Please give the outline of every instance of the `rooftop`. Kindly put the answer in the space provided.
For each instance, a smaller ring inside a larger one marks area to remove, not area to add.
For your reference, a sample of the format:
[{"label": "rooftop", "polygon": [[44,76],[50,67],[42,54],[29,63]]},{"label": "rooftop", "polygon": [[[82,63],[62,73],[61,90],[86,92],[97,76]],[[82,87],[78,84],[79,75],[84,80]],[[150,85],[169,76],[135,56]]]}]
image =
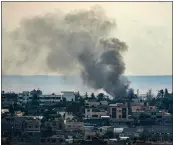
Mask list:
[{"label": "rooftop", "polygon": [[126,105],[122,103],[117,103],[115,104],[109,104],[110,107],[122,107]]}]

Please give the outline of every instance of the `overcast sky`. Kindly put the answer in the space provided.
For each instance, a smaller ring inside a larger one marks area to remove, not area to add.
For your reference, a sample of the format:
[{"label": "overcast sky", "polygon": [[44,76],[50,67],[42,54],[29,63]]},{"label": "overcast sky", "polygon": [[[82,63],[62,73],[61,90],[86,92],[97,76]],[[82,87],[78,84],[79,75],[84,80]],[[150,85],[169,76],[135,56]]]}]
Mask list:
[{"label": "overcast sky", "polygon": [[[172,75],[172,6],[171,2],[98,2],[62,2],[2,2],[2,21],[3,27],[7,30],[14,29],[19,23],[23,18],[31,17],[37,15],[42,15],[48,12],[54,12],[59,9],[64,12],[67,13],[72,10],[79,9],[88,9],[95,4],[100,5],[104,9],[108,16],[116,19],[117,29],[111,34],[114,34],[122,40],[126,42],[129,48],[124,57],[126,65],[126,70],[125,74],[130,75]],[[2,55],[6,55],[6,53],[2,53]],[[12,70],[10,74],[13,74]]]}]

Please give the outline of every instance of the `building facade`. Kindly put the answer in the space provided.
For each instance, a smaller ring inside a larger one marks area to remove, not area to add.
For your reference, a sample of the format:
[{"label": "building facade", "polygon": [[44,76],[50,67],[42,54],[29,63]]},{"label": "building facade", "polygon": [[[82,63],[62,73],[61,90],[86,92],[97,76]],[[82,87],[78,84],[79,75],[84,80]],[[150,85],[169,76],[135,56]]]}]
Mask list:
[{"label": "building facade", "polygon": [[66,126],[66,130],[75,131],[80,131],[78,130],[83,131],[84,131],[84,123],[83,122],[71,121],[66,121],[65,126]]},{"label": "building facade", "polygon": [[50,95],[40,95],[39,97],[40,105],[53,105],[61,101],[62,99],[62,95],[58,95],[52,94]]},{"label": "building facade", "polygon": [[109,107],[109,113],[111,118],[114,119],[118,119],[119,120],[124,119],[128,119],[128,108],[127,104],[119,103],[115,103],[117,104],[110,104]]},{"label": "building facade", "polygon": [[101,116],[106,116],[107,115],[107,111],[95,108],[85,108],[85,118],[101,118]]}]

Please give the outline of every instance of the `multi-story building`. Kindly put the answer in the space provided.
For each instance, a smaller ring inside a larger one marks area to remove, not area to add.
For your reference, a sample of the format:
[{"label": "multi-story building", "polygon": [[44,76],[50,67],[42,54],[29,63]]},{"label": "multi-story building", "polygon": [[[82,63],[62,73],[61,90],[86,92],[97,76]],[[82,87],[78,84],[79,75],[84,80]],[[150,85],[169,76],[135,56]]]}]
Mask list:
[{"label": "multi-story building", "polygon": [[40,95],[39,97],[40,105],[51,105],[56,104],[56,103],[61,101],[62,99],[62,95],[58,95],[52,94],[50,95]]},{"label": "multi-story building", "polygon": [[29,131],[33,130],[37,131],[40,130],[40,123],[41,117],[37,116],[39,117],[35,116],[17,116],[13,117],[8,117],[3,120],[7,123],[5,124],[11,126],[11,128],[14,132],[18,132]]},{"label": "multi-story building", "polygon": [[23,125],[23,129],[25,132],[30,131],[40,131],[40,126],[41,124],[40,119],[36,118],[29,118],[25,120],[24,119]]},{"label": "multi-story building", "polygon": [[127,104],[119,103],[115,103],[117,104],[110,104],[109,107],[109,113],[111,118],[114,119],[118,119],[119,120],[124,119],[128,119],[128,108]]},{"label": "multi-story building", "polygon": [[101,118],[101,116],[106,116],[107,115],[107,111],[95,108],[86,108],[85,111],[85,118]]},{"label": "multi-story building", "polygon": [[27,103],[32,101],[32,96],[29,91],[23,91],[22,93],[18,94],[18,103],[23,104],[27,104]]},{"label": "multi-story building", "polygon": [[[61,101],[62,99],[62,95],[59,95],[51,94],[49,95],[39,95],[38,98],[40,102],[40,105],[52,105],[56,103]],[[18,95],[18,102],[21,104],[26,104],[32,101],[33,95],[32,96],[30,92],[26,92],[26,91]]]},{"label": "multi-story building", "polygon": [[38,98],[40,102],[40,105],[52,105],[56,103],[61,101],[64,97],[66,100],[67,101],[75,101],[75,93],[70,91],[64,91],[60,94],[53,94],[55,93],[51,94],[43,95],[41,91],[39,90],[35,91],[37,90],[33,91],[30,91],[32,92],[26,91],[24,91],[18,95],[18,103],[22,104],[26,104],[32,101],[33,97],[33,96],[36,92],[38,94]]}]

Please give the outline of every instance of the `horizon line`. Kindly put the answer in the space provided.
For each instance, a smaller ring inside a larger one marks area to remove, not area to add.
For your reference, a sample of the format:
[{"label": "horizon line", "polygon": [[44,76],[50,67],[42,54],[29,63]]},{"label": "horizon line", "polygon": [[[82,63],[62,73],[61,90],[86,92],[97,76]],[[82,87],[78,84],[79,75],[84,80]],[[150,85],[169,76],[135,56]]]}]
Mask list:
[{"label": "horizon line", "polygon": [[[29,77],[34,76],[32,77],[41,76],[48,76],[52,77],[50,76],[64,77],[75,77],[80,75],[63,75],[53,74],[49,74],[45,75],[47,74],[36,75],[28,74],[29,75],[17,74],[1,74],[1,77],[6,76],[18,76],[25,77]],[[172,74],[168,74],[158,75],[152,75],[154,74],[148,75],[143,75],[145,74],[141,75],[132,75],[128,74],[130,75],[126,74],[128,75],[122,75],[125,76],[137,76],[141,77],[139,76],[143,77],[148,76],[148,77],[155,76],[172,76]]]}]

